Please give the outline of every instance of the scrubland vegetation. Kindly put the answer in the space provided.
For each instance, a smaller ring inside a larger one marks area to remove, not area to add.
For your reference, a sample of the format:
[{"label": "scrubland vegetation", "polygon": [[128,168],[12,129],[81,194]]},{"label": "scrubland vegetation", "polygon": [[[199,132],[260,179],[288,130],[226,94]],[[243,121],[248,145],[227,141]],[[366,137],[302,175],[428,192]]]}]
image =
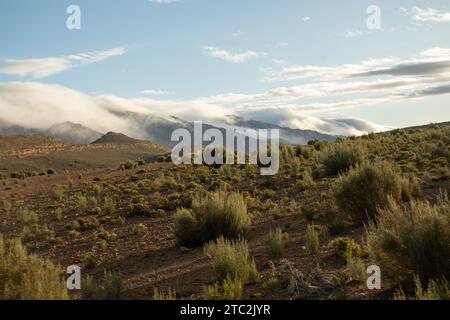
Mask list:
[{"label": "scrubland vegetation", "polygon": [[[111,170],[78,172],[71,174],[59,170],[50,175],[44,167],[45,175],[2,175],[0,195],[1,238],[0,299],[65,299],[120,299],[124,298],[173,299],[448,299],[450,270],[450,204],[448,198],[450,183],[450,125],[443,124],[340,139],[335,142],[311,141],[305,146],[282,145],[280,172],[273,176],[260,176],[258,167],[253,165],[193,166],[175,166],[163,161],[151,164],[129,160]],[[73,264],[82,267],[83,289],[67,293],[58,265],[66,267]],[[365,282],[367,265],[379,265],[382,272],[382,290],[368,290]]]}]

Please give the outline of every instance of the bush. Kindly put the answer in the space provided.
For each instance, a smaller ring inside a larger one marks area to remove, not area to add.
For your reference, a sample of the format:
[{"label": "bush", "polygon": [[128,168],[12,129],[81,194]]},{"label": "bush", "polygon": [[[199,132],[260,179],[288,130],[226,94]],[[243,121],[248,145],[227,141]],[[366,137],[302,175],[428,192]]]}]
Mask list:
[{"label": "bush", "polygon": [[334,239],[330,242],[329,247],[333,248],[336,254],[343,258],[346,261],[353,258],[360,258],[363,254],[363,250],[361,246],[357,242],[351,238],[347,237],[339,237]]},{"label": "bush", "polygon": [[241,280],[242,282],[253,281],[257,281],[258,274],[255,263],[249,252],[246,241],[242,240],[231,241],[221,237],[214,242],[206,244],[204,248],[204,252],[211,257],[214,276],[214,279],[220,283],[223,283],[226,279]]},{"label": "bush", "polygon": [[347,262],[346,271],[349,276],[352,280],[363,281],[367,278],[366,268],[362,260],[362,259],[355,257],[350,257],[352,258],[348,258]]},{"label": "bush", "polygon": [[307,226],[306,241],[306,247],[308,251],[312,254],[318,253],[320,244],[319,238],[319,235],[316,229],[314,224]]},{"label": "bush", "polygon": [[64,197],[65,190],[64,187],[60,186],[58,186],[53,192],[54,199],[57,201],[62,201]]},{"label": "bush", "polygon": [[216,239],[221,236],[230,239],[235,239],[244,236],[251,223],[251,216],[247,213],[247,208],[242,195],[237,193],[229,193],[223,190],[220,190],[210,195],[195,197],[192,202],[192,209],[178,209],[174,221],[174,234],[177,241],[178,245],[190,247],[200,245],[208,241]]},{"label": "bush", "polygon": [[278,261],[281,257],[287,245],[286,241],[288,236],[287,233],[283,233],[281,229],[277,228],[274,232],[272,231],[271,230],[265,239],[265,244],[268,255],[271,259]]},{"label": "bush", "polygon": [[317,212],[311,207],[301,206],[301,213],[306,220],[311,221],[315,219],[316,215]]},{"label": "bush", "polygon": [[62,208],[57,208],[55,211],[55,218],[58,222],[59,221],[62,219],[63,215],[63,213]]},{"label": "bush", "polygon": [[38,223],[39,219],[38,215],[36,213],[25,208],[19,212],[19,216],[24,225],[29,226],[35,225]]},{"label": "bush", "polygon": [[144,235],[148,233],[148,229],[147,226],[141,223],[132,227],[132,230],[133,234],[138,235]]},{"label": "bush", "polygon": [[82,231],[94,229],[98,228],[100,225],[100,223],[97,218],[90,216],[88,217],[81,217],[67,224],[66,227],[69,230]]},{"label": "bush", "polygon": [[341,211],[352,216],[355,222],[360,222],[372,219],[377,215],[377,208],[386,206],[389,196],[398,202],[406,196],[403,191],[408,189],[409,181],[398,173],[388,162],[376,162],[372,164],[367,163],[359,165],[352,169],[346,175],[341,175],[333,187],[334,195],[338,206]]},{"label": "bush", "polygon": [[298,191],[303,191],[311,187],[315,184],[314,180],[312,176],[312,172],[310,168],[306,168],[303,172],[300,180],[296,182],[295,187]]},{"label": "bush", "polygon": [[128,170],[133,169],[137,167],[137,163],[136,162],[132,160],[129,160],[125,162],[120,164],[119,169],[122,170]]},{"label": "bush", "polygon": [[343,213],[330,209],[328,209],[325,214],[325,223],[330,234],[334,235],[342,233],[345,231],[345,217]]},{"label": "bush", "polygon": [[344,172],[348,170],[352,167],[358,164],[362,164],[364,160],[364,152],[361,146],[357,145],[350,145],[339,143],[341,144],[334,144],[327,149],[320,158],[320,161],[324,167],[325,172],[326,176],[331,176],[339,174]]},{"label": "bush", "polygon": [[394,298],[396,300],[450,300],[450,287],[447,280],[443,279],[439,280],[430,280],[425,291],[419,278],[415,276],[415,289],[414,296],[410,297],[407,297],[402,289],[399,290],[395,293]]},{"label": "bush", "polygon": [[110,214],[114,213],[116,209],[116,205],[113,199],[109,197],[105,197],[104,200],[104,211],[106,214]]},{"label": "bush", "polygon": [[406,282],[413,283],[413,276],[417,275],[424,284],[433,279],[439,279],[443,277],[448,280],[450,276],[450,204],[447,198],[442,198],[434,207],[427,202],[413,202],[407,206],[402,206],[391,200],[388,208],[380,210],[378,220],[369,223],[366,233],[368,251],[373,261],[379,265],[388,278],[393,282],[401,283]]},{"label": "bush", "polygon": [[76,198],[77,206],[78,204],[78,209],[80,213],[84,213],[84,212],[87,208],[87,199],[86,197],[82,195],[78,195]]},{"label": "bush", "polygon": [[89,300],[99,300],[103,299],[108,300],[115,300],[120,299],[122,293],[123,285],[122,277],[118,274],[113,273],[109,272],[104,272],[104,280],[102,285],[96,284],[93,278],[88,275],[82,282],[81,291],[81,295],[82,299]]},{"label": "bush", "polygon": [[154,289],[153,300],[177,300],[176,295],[176,291],[171,289],[170,287],[167,292],[167,293],[155,287]]},{"label": "bush", "polygon": [[135,196],[130,203],[127,208],[127,212],[128,216],[133,216],[148,215],[150,212],[148,201],[142,196]]},{"label": "bush", "polygon": [[33,254],[28,254],[26,250],[22,245],[20,241],[16,239],[5,242],[0,234],[0,300],[36,300],[47,299],[56,300],[67,299],[66,283],[60,277],[60,271],[54,264],[47,260],[42,259]]},{"label": "bush", "polygon": [[228,278],[223,281],[222,284],[216,282],[216,283],[210,286],[203,286],[203,298],[206,300],[237,300],[241,299],[243,290],[243,284],[241,280],[237,279]]},{"label": "bush", "polygon": [[6,200],[5,199],[2,203],[3,211],[8,215],[10,214],[12,207],[12,206],[11,202],[10,202]]},{"label": "bush", "polygon": [[102,187],[98,184],[94,184],[92,187],[92,190],[96,196],[99,196],[102,191]]}]

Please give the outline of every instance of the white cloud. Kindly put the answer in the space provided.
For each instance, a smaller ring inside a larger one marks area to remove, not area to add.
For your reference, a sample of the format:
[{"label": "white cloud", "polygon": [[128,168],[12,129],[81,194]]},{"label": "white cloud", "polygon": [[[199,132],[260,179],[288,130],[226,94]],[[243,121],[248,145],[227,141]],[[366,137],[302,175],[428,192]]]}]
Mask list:
[{"label": "white cloud", "polygon": [[260,52],[252,51],[247,51],[243,52],[235,53],[222,49],[215,47],[210,46],[206,46],[202,49],[207,55],[224,60],[228,62],[237,63],[243,63],[249,60],[255,59],[264,56],[265,54]]},{"label": "white cloud", "polygon": [[[359,134],[376,130],[383,130],[383,126],[378,126],[356,119],[331,119],[320,115],[325,112],[411,99],[420,99],[428,95],[443,94],[450,94],[450,86],[431,87],[426,84],[420,85],[412,83],[402,86],[380,80],[375,83],[353,83],[345,84],[333,83],[313,84],[290,87],[275,88],[266,92],[252,95],[232,93],[186,101],[155,100],[148,98],[124,98],[112,95],[90,95],[58,85],[28,82],[0,83],[0,118],[12,123],[27,127],[47,128],[55,123],[67,121],[77,122],[100,132],[117,131],[139,138],[147,138],[143,124],[122,116],[121,113],[128,111],[145,115],[161,117],[177,116],[189,120],[212,120],[225,119],[227,115],[234,114],[248,118],[300,129],[310,129],[332,134]],[[303,102],[297,99],[312,97],[330,97],[334,95],[364,92],[373,93],[378,91],[381,95],[358,98],[352,97],[331,102]],[[402,88],[403,92],[396,92],[395,88]]]},{"label": "white cloud", "polygon": [[[120,112],[132,112],[161,117],[177,116],[189,120],[218,120],[232,114],[294,128],[318,130],[325,133],[358,134],[375,126],[366,122],[362,123],[355,119],[330,119],[324,117],[324,113],[352,108],[421,99],[429,96],[450,94],[450,48],[435,47],[425,50],[416,56],[407,59],[389,58],[366,60],[360,63],[340,65],[329,67],[307,66],[295,66],[296,75],[313,81],[297,85],[276,87],[262,92],[250,94],[240,93],[227,93],[185,101],[158,100],[147,97],[133,98],[124,98],[113,95],[90,95],[58,85],[29,82],[0,83],[0,118],[21,126],[46,128],[55,123],[67,121],[77,122],[101,132],[114,130],[137,137],[145,138],[145,131],[140,124],[120,116]],[[163,93],[163,90],[150,89],[142,91],[151,94]],[[293,75],[284,72],[283,77]],[[290,67],[280,66],[283,70]],[[384,127],[377,127],[380,131]]]},{"label": "white cloud", "polygon": [[337,134],[360,134],[376,130],[381,130],[382,128],[360,120],[358,126],[344,123],[357,120],[348,119],[342,120],[317,117],[294,106],[256,108],[252,109],[227,108],[220,105],[199,100],[191,101],[164,101],[145,98],[128,99],[112,95],[91,96],[63,86],[30,82],[16,82],[12,83],[0,83],[0,119],[5,119],[10,123],[28,127],[45,129],[58,122],[72,121],[84,125],[100,132],[115,131],[139,138],[149,138],[145,130],[145,123],[136,122],[130,118],[123,117],[120,113],[129,111],[135,113],[169,119],[169,116],[177,116],[184,119],[191,120],[218,121],[226,119],[230,112],[253,119],[295,128],[317,130],[324,133]]},{"label": "white cloud", "polygon": [[337,80],[345,78],[355,74],[371,70],[378,67],[384,67],[398,60],[395,58],[384,58],[382,59],[373,59],[365,60],[357,64],[346,64],[334,66],[295,65],[285,65],[279,70],[271,70],[266,73],[263,80],[268,82],[279,81],[295,80],[299,79],[316,78],[327,81],[333,80]]},{"label": "white cloud", "polygon": [[98,62],[102,61],[115,56],[123,55],[127,50],[123,47],[119,47],[104,51],[97,51],[57,57],[36,58],[26,59],[7,59],[0,66],[0,73],[6,74],[17,75],[21,77],[26,77],[30,76],[36,78],[43,78],[80,65]]},{"label": "white cloud", "polygon": [[443,76],[448,77],[450,70],[450,48],[433,47],[423,51],[417,55],[410,58],[404,59],[393,57],[370,59],[355,63],[330,66],[298,65],[283,65],[280,69],[276,70],[271,69],[265,70],[263,81],[269,82],[294,80],[303,79],[317,79],[323,81],[331,81],[342,80],[357,77],[380,75],[389,75],[418,76],[422,77],[426,75]]},{"label": "white cloud", "polygon": [[6,120],[10,123],[17,124],[25,127],[40,128],[47,128],[56,123],[68,121],[79,123],[100,132],[116,131],[140,138],[146,138],[145,133],[140,125],[118,114],[120,112],[130,112],[161,117],[167,117],[173,115],[186,119],[205,119],[225,116],[229,111],[222,107],[199,102],[154,100],[149,98],[136,98],[132,99],[124,98],[113,95],[100,95],[96,96],[87,94],[59,85],[30,82],[13,82],[11,83],[0,83],[0,119]]},{"label": "white cloud", "polygon": [[157,89],[148,89],[140,91],[141,94],[150,95],[161,95],[168,94],[168,91]]},{"label": "white cloud", "polygon": [[305,22],[312,20],[310,19],[312,18],[308,16],[304,16],[303,18],[302,16],[302,21]]},{"label": "white cloud", "polygon": [[423,8],[415,7],[413,8],[414,14],[413,18],[417,21],[421,21],[423,22],[427,21],[438,22],[450,22],[450,12],[446,12],[437,10],[432,8]]},{"label": "white cloud", "polygon": [[340,33],[337,33],[337,35],[345,38],[353,38],[358,37],[364,35],[364,33],[358,30],[354,30],[356,31],[348,31]]}]

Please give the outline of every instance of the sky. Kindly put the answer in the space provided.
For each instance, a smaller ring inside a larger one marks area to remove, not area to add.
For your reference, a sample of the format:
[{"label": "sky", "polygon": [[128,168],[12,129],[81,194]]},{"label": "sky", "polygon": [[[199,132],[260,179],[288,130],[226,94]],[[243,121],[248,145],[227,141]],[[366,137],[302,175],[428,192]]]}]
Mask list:
[{"label": "sky", "polygon": [[[312,129],[328,133],[353,134],[450,120],[450,2],[439,0],[430,1],[384,0],[319,0],[315,1],[287,0],[58,0],[1,0],[0,8],[0,118],[23,125],[45,126],[54,121],[73,121],[97,127],[100,116],[108,127],[119,125],[121,119],[113,119],[108,108],[163,115],[173,115],[198,120],[234,114],[295,128]],[[69,29],[66,24],[74,12],[66,13],[71,4],[80,8],[80,29]],[[349,120],[356,119],[368,126],[355,128]]]}]

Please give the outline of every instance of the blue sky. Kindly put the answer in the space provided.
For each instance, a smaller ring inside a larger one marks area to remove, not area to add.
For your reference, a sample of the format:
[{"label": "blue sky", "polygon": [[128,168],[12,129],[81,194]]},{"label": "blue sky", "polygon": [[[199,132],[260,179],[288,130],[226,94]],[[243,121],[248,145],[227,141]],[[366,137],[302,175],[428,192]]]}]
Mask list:
[{"label": "blue sky", "polygon": [[[121,1],[117,0],[62,1],[50,0],[33,1],[3,0],[0,5],[0,84],[36,83],[61,86],[94,97],[108,95],[125,99],[125,108],[130,106],[158,110],[168,105],[173,106],[173,113],[177,113],[179,104],[196,104],[191,111],[193,115],[202,107],[225,113],[236,113],[295,127],[308,127],[324,131],[316,119],[357,118],[382,126],[404,126],[450,120],[450,97],[445,90],[434,90],[440,94],[417,95],[425,90],[450,84],[450,76],[447,63],[450,57],[450,25],[450,3],[442,1],[380,1],[346,0],[342,1],[246,0],[181,0],[170,3],[157,3],[146,0]],[[385,74],[354,79],[353,71],[367,72],[399,65],[431,62],[444,64],[435,74]],[[406,80],[412,83],[390,89],[388,85],[382,90],[345,90],[341,85],[363,81],[368,82]],[[67,30],[66,25],[66,8],[74,3],[81,8],[81,30]],[[371,30],[366,27],[367,7],[374,4],[381,8],[380,30]],[[18,109],[22,102],[11,98],[11,93],[5,87],[0,93],[8,104],[0,107],[6,110],[14,103]],[[311,66],[318,68],[336,68],[332,70],[315,71],[306,75]],[[298,92],[278,95],[298,86]],[[335,86],[343,95],[327,92]],[[83,58],[85,53],[90,55],[87,61],[73,63]],[[367,67],[363,61],[377,60]],[[304,95],[305,90],[313,90],[314,94]],[[339,74],[349,66],[349,74]],[[230,93],[226,98],[216,96]],[[154,107],[161,100],[162,106]],[[435,48],[443,50],[426,51]]]}]

